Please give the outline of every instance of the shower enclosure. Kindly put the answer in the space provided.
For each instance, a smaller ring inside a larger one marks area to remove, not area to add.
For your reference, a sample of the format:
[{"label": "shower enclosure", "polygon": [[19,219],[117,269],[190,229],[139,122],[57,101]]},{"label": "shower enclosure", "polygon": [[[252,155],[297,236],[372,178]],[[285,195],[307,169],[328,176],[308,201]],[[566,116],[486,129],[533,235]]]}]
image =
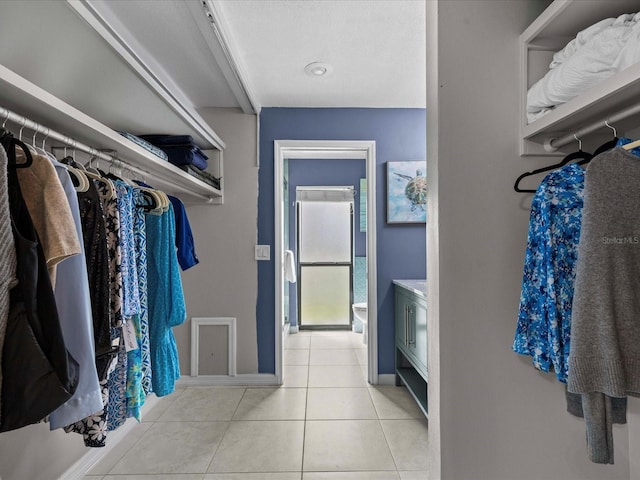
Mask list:
[{"label": "shower enclosure", "polygon": [[296,194],[297,199],[298,235],[299,312],[300,328],[351,328],[351,322],[353,251],[353,187],[298,187]]}]

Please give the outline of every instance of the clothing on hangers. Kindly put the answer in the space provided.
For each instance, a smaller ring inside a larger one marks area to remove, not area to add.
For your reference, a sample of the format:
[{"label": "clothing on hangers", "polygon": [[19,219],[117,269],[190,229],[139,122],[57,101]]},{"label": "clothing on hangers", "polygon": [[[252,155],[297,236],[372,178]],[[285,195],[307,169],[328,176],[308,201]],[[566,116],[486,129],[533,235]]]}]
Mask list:
[{"label": "clothing on hangers", "polygon": [[[599,156],[591,162],[587,171],[585,188],[588,192],[585,201],[576,275],[572,322],[572,335],[569,362],[568,388],[570,392],[583,394],[583,402],[590,402],[588,408],[599,418],[610,419],[610,415],[603,411],[608,405],[602,396],[619,397],[637,394],[640,387],[640,376],[637,371],[640,364],[640,329],[636,320],[639,314],[635,278],[640,274],[637,270],[640,260],[640,252],[637,247],[637,234],[640,230],[639,202],[636,195],[637,183],[640,178],[640,163],[635,155],[619,147]],[[608,442],[598,442],[607,448],[601,451],[590,449],[591,460],[600,463],[613,463],[613,451]],[[611,425],[610,421],[603,423],[607,431],[599,436],[608,438]]]},{"label": "clothing on hangers", "polygon": [[23,149],[29,165],[32,161],[31,154],[23,143],[4,135],[1,143],[7,152],[9,161],[8,176],[10,213],[17,257],[17,275],[19,282],[10,292],[10,308],[3,351],[2,408],[0,431],[8,431],[38,422],[68,400],[73,394],[78,383],[79,365],[66,349],[44,255],[22,194],[16,170],[18,166],[15,153],[16,144]]},{"label": "clothing on hangers", "polygon": [[175,221],[172,205],[169,210],[160,216],[148,214],[146,218],[148,275],[149,325],[153,389],[156,396],[166,396],[175,390],[175,381],[180,377],[179,356],[172,328],[180,325],[186,320],[186,309],[178,261],[175,251]]},{"label": "clothing on hangers", "polygon": [[80,253],[61,262],[57,268],[57,282],[54,292],[63,334],[67,347],[79,364],[79,376],[78,385],[73,396],[50,415],[50,429],[58,429],[80,420],[102,408],[102,397],[95,365],[95,353],[93,323],[89,286],[80,213],[77,194],[67,170],[67,166],[55,160],[54,166],[67,199],[80,243]]},{"label": "clothing on hangers", "polygon": [[[43,249],[52,284],[55,288],[56,266],[65,259],[80,253],[80,245],[68,200],[57,174],[55,168],[49,159],[36,153],[32,153],[32,165],[28,168],[17,169],[17,173],[22,193]],[[22,161],[25,157],[24,153],[18,153],[16,157],[18,161]]]},{"label": "clothing on hangers", "polygon": [[554,371],[557,379],[562,382],[566,382],[568,367],[573,292],[578,244],[580,236],[585,174],[583,169],[577,164],[569,164],[548,174],[541,183],[532,201],[518,318],[513,350],[518,353],[532,356],[534,368],[547,372]]},{"label": "clothing on hangers", "polygon": [[[3,322],[6,318],[8,346],[3,354],[4,358],[27,357],[18,362],[0,362],[0,380],[5,388],[0,393],[0,431],[10,430],[48,418],[51,430],[63,427],[66,431],[81,433],[87,446],[98,447],[105,445],[107,431],[115,429],[130,415],[140,420],[140,411],[147,395],[155,391],[161,396],[171,393],[180,374],[178,353],[172,327],[185,321],[186,313],[177,253],[176,220],[172,202],[164,192],[131,185],[119,180],[111,181],[94,172],[87,172],[70,157],[62,164],[45,152],[40,153],[0,131],[3,144],[12,149],[5,163],[14,179],[6,206],[14,221],[10,237],[19,240],[14,261],[20,284],[11,291],[8,313],[0,319],[0,352]],[[191,266],[197,263],[188,220],[183,216],[187,252],[185,260]],[[124,324],[130,324],[137,344],[126,347],[123,337]],[[6,266],[6,293],[11,285],[11,255],[7,255],[6,262],[0,265],[0,273]],[[23,373],[28,366],[39,370],[37,379]],[[56,273],[41,275],[48,263],[56,267]],[[15,145],[19,145],[25,154],[15,155]],[[0,217],[2,213],[2,184],[0,180]],[[26,192],[27,204],[22,198],[21,185]],[[33,397],[23,394],[29,390],[38,393]],[[55,218],[61,211],[66,217],[62,220]],[[50,283],[57,275],[55,290]],[[38,357],[39,348],[48,355]],[[175,198],[183,213],[185,207]],[[45,249],[38,245],[39,236]]]},{"label": "clothing on hangers", "polygon": [[[17,283],[16,271],[17,265],[16,251],[11,224],[9,200],[8,175],[8,158],[4,148],[0,145],[0,413],[2,410],[1,406],[2,390],[2,356],[10,305],[10,291]],[[0,424],[3,421],[0,415]]]},{"label": "clothing on hangers", "polygon": [[178,261],[182,270],[184,271],[198,264],[199,260],[196,251],[192,231],[185,207],[181,200],[176,197],[169,195],[169,199],[173,207],[175,217],[176,243],[175,243],[177,251]]}]

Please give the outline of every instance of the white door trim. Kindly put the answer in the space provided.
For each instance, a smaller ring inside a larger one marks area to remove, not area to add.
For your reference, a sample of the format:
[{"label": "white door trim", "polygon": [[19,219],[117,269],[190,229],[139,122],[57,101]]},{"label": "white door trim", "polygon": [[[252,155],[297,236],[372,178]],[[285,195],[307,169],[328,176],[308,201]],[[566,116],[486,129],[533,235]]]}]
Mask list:
[{"label": "white door trim", "polygon": [[283,280],[284,276],[284,224],[282,203],[284,196],[283,188],[284,160],[307,159],[364,159],[366,163],[367,193],[367,273],[368,283],[367,292],[368,314],[368,381],[372,384],[378,384],[377,300],[376,198],[376,156],[375,141],[331,141],[309,140],[274,140],[274,214],[275,244],[274,248],[275,274],[275,372],[278,384],[282,384],[284,339],[284,332],[282,320],[284,300]]}]

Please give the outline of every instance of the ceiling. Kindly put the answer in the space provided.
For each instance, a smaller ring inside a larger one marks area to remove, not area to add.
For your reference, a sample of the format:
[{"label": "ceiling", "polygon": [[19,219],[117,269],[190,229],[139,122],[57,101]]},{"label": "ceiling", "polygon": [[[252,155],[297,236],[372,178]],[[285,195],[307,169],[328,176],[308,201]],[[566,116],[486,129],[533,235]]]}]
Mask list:
[{"label": "ceiling", "polygon": [[[426,107],[426,73],[425,0],[167,0],[150,2],[146,0],[117,1],[89,0],[89,4],[135,46],[137,51],[149,60],[194,107],[241,107],[246,112],[257,112],[262,107],[379,107],[422,108]],[[330,63],[331,72],[321,77],[307,75],[304,71],[306,65],[314,61]]]}]

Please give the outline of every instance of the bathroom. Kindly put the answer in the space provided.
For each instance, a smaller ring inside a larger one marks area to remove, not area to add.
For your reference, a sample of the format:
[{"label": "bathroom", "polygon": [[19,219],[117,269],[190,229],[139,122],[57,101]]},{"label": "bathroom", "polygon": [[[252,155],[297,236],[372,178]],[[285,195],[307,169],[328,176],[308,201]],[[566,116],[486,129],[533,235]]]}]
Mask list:
[{"label": "bathroom", "polygon": [[[285,281],[285,329],[288,322],[292,334],[302,329],[350,329],[364,336],[363,319],[366,323],[367,291],[366,246],[366,166],[364,161],[359,159],[302,159],[294,161],[285,160],[285,217],[285,244],[292,255],[292,264],[295,269],[295,282]],[[319,266],[317,257],[320,253],[316,249],[331,248],[330,252],[321,258],[322,263],[335,263],[331,266]],[[322,307],[319,303],[326,303],[326,297],[333,298],[331,310]],[[300,257],[303,246],[314,249],[304,257]],[[324,283],[336,286],[328,292]],[[299,299],[307,299],[304,305]],[[320,317],[314,311],[321,310]],[[312,274],[305,279],[305,273]],[[331,242],[339,239],[338,244]],[[308,258],[316,257],[315,261]]]},{"label": "bathroom", "polygon": [[[394,382],[394,279],[425,279],[426,253],[424,249],[426,238],[425,224],[413,223],[387,223],[387,162],[401,161],[420,161],[426,158],[425,134],[427,112],[423,109],[302,109],[266,108],[261,113],[260,150],[262,162],[275,163],[273,142],[280,139],[305,139],[374,140],[376,144],[374,193],[376,226],[375,231],[360,232],[360,179],[366,177],[366,161],[362,159],[331,160],[289,159],[289,184],[296,182],[296,162],[320,164],[314,168],[313,183],[301,180],[299,184],[353,186],[357,192],[354,203],[355,256],[358,263],[366,260],[366,234],[374,236],[377,244],[375,287],[378,311],[375,338],[377,337],[377,368],[380,381],[390,384]],[[261,169],[259,179],[258,224],[258,243],[274,243],[273,217],[274,193],[273,171]],[[273,311],[277,294],[267,288],[273,281],[275,273],[272,265],[266,262],[258,262],[258,311],[265,312]],[[260,332],[273,331],[272,321],[264,314],[258,317],[258,362],[260,371],[273,361],[274,346],[264,339]],[[290,305],[296,301],[297,284],[289,284],[289,309],[291,320],[297,309]],[[289,221],[289,238],[295,242],[295,225]],[[356,286],[353,299],[365,301],[363,297]],[[289,185],[290,196],[288,206],[294,201],[295,190]]]}]

